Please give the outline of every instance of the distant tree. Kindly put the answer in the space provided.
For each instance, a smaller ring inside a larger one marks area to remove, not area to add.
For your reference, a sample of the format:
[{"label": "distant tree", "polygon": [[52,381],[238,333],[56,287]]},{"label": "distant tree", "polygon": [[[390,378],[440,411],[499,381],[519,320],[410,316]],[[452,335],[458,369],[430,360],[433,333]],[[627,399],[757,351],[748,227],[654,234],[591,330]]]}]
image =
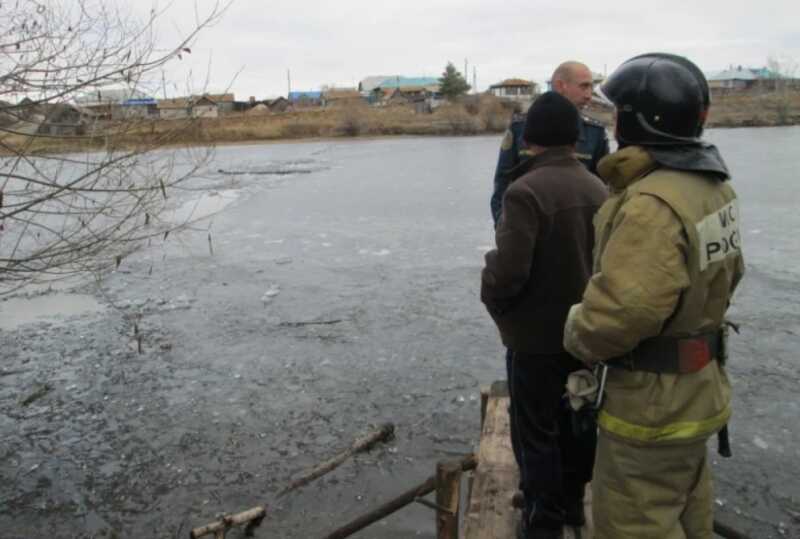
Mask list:
[{"label": "distant tree", "polygon": [[794,98],[792,94],[789,90],[797,87],[795,76],[798,69],[798,63],[790,58],[784,57],[770,56],[767,60],[767,74],[771,81],[771,88],[774,92],[773,96],[775,100],[774,104],[777,122],[780,124],[789,124],[794,111],[793,110]]},{"label": "distant tree", "polygon": [[448,62],[444,72],[439,80],[440,86],[440,93],[447,99],[452,100],[467,93],[471,87],[466,81],[463,75],[457,70],[452,62]]},{"label": "distant tree", "polygon": [[767,69],[769,78],[773,80],[773,86],[776,91],[784,90],[793,83],[797,71],[799,66],[797,62],[787,57],[769,56],[767,60]]}]

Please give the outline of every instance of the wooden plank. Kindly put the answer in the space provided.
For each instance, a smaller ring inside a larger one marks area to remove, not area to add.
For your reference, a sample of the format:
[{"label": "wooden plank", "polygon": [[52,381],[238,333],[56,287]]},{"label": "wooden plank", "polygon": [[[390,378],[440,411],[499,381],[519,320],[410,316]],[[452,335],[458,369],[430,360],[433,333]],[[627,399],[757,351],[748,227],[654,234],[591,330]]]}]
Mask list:
[{"label": "wooden plank", "polygon": [[[477,469],[474,473],[473,482],[464,518],[464,539],[507,539],[515,536],[517,523],[520,514],[512,505],[513,496],[517,492],[519,479],[517,466],[511,444],[509,415],[508,411],[509,401],[507,384],[496,382],[489,389],[482,425]],[[593,539],[593,526],[591,520],[591,492],[588,486],[584,503],[588,524],[581,529],[580,539]],[[575,531],[567,527],[564,531],[566,539],[576,537]]]},{"label": "wooden plank", "polygon": [[490,397],[487,406],[487,414],[481,434],[480,445],[478,460],[479,467],[490,468],[497,468],[517,470],[517,465],[515,461],[511,444],[510,425],[508,413],[509,397],[497,398]]},{"label": "wooden plank", "polygon": [[511,500],[518,487],[518,471],[511,447],[507,389],[504,397],[502,388],[494,383],[489,394],[482,431],[478,459],[478,466],[475,472],[471,495],[464,520],[464,538],[469,539],[487,539],[492,538],[505,539],[515,536],[516,518],[518,518],[511,504]]}]

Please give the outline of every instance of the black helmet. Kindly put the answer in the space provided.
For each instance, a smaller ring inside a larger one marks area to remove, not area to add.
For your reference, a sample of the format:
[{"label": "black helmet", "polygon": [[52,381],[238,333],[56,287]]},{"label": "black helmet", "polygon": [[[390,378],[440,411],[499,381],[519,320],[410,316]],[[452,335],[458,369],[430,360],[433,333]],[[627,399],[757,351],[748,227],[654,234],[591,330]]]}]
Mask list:
[{"label": "black helmet", "polygon": [[634,57],[625,62],[601,85],[600,92],[615,105],[617,112],[616,136],[619,144],[660,145],[679,145],[699,142],[710,103],[708,83],[699,68],[686,58],[666,53],[651,53]]}]

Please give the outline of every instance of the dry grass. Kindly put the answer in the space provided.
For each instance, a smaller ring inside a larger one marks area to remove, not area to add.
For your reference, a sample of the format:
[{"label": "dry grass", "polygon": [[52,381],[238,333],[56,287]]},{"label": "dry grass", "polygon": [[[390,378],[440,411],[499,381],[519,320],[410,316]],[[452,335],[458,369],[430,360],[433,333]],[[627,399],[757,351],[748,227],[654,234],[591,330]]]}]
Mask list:
[{"label": "dry grass", "polygon": [[28,153],[36,153],[115,148],[128,148],[151,144],[158,139],[165,145],[199,145],[256,141],[269,141],[324,137],[339,137],[399,135],[468,135],[502,131],[507,125],[512,111],[508,107],[489,95],[465,102],[443,105],[430,114],[419,114],[410,106],[399,105],[382,107],[372,107],[359,103],[325,109],[310,109],[278,114],[231,114],[216,118],[204,118],[189,120],[138,120],[134,123],[118,124],[107,129],[102,136],[62,137],[36,137],[33,141],[28,137],[9,135],[2,142],[16,148],[26,145]]},{"label": "dry grass", "polygon": [[708,122],[709,127],[771,126],[800,124],[800,92],[795,91],[786,93],[752,94],[737,94],[717,97],[713,100]]},{"label": "dry grass", "polygon": [[[800,92],[796,91],[785,93],[744,93],[716,96],[712,97],[712,104],[706,126],[710,128],[795,125],[800,124]],[[604,123],[609,129],[613,129],[613,118],[611,110],[593,105],[585,112],[590,116]]]}]

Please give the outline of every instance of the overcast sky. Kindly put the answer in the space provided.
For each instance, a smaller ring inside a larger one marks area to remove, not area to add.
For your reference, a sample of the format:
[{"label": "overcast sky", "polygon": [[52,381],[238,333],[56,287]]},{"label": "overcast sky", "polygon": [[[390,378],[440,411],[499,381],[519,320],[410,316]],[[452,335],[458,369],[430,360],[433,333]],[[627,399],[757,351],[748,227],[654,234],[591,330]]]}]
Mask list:
[{"label": "overcast sky", "polygon": [[[686,55],[708,73],[734,65],[761,67],[773,56],[800,76],[800,0],[723,1],[719,0],[671,0],[667,1],[619,0],[586,2],[454,0],[384,2],[380,0],[234,0],[219,22],[201,33],[192,47],[192,54],[170,64],[165,77],[174,83],[167,92],[182,95],[190,78],[193,88],[203,88],[208,74],[207,92],[220,92],[229,87],[240,100],[287,94],[287,70],[291,71],[292,90],[319,89],[321,85],[354,86],[363,78],[375,75],[439,76],[448,60],[462,72],[467,59],[470,84],[475,70],[478,91],[505,78],[522,78],[544,82],[556,65],[569,58],[586,62],[593,71],[610,73],[625,59],[644,52],[663,51]],[[179,33],[190,30],[196,12],[205,13],[215,4],[213,0],[175,0],[169,5],[161,1],[158,8],[166,10],[159,20],[158,45],[167,48]],[[150,4],[132,8],[147,11]]]}]

